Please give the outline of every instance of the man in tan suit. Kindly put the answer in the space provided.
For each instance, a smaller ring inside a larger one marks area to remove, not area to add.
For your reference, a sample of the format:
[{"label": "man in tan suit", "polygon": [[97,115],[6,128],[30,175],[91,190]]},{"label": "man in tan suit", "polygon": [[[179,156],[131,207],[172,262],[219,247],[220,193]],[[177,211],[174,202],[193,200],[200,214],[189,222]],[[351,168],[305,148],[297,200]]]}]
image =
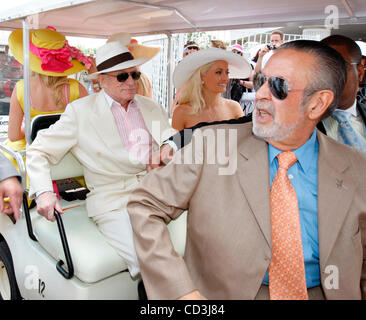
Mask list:
[{"label": "man in tan suit", "polygon": [[[301,299],[358,299],[366,297],[366,264],[365,260],[366,238],[366,154],[330,139],[316,130],[316,124],[336,107],[346,80],[346,64],[341,55],[333,49],[315,41],[295,41],[281,46],[256,78],[256,104],[252,123],[208,126],[201,131],[197,129],[190,144],[176,153],[171,162],[164,167],[153,170],[131,194],[127,208],[134,232],[135,245],[141,268],[141,273],[149,299],[283,299],[273,293],[299,283],[304,285]],[[184,258],[175,252],[170,239],[166,224],[180,216],[184,210],[188,210],[186,247]],[[279,204],[292,205],[297,204],[296,230],[287,237],[278,236],[283,231],[287,232],[295,225],[286,223],[274,229],[272,223],[296,210],[286,210],[278,215],[274,209]],[[274,181],[279,174],[295,192],[295,197],[280,199],[285,193],[279,193],[280,198],[272,198]],[[297,161],[283,174],[279,169],[279,160],[282,154],[295,154]],[[275,250],[275,245],[287,242],[288,248],[282,251]],[[290,249],[295,238],[301,243]],[[296,279],[288,281],[296,268]],[[284,272],[273,273],[280,266]],[[235,165],[237,170],[225,170]],[[298,299],[297,294],[286,299]],[[284,265],[285,257],[289,263]]]},{"label": "man in tan suit", "polygon": [[133,244],[131,225],[126,210],[128,196],[145,174],[150,152],[172,133],[167,115],[160,105],[148,98],[136,94],[136,84],[140,74],[136,67],[149,60],[145,58],[135,59],[121,42],[115,41],[106,44],[97,50],[96,63],[98,79],[104,89],[100,92],[75,101],[69,104],[58,122],[45,131],[40,132],[35,140],[27,150],[27,170],[30,180],[30,198],[37,196],[37,212],[54,222],[54,209],[63,212],[53,191],[49,168],[50,164],[56,164],[67,152],[71,152],[80,162],[84,169],[84,176],[89,192],[86,202],[87,211],[109,243],[113,246],[124,259],[132,276],[139,275],[139,268]]}]

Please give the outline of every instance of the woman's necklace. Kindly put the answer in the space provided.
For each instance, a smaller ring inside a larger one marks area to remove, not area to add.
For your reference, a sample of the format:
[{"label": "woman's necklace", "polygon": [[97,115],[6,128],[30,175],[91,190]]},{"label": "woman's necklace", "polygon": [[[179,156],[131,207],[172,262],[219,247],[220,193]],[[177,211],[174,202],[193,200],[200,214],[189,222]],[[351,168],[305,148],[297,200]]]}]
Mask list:
[{"label": "woman's necklace", "polygon": [[210,108],[207,108],[207,114],[209,118],[210,122],[213,122],[215,118],[215,115],[212,115],[211,112]]},{"label": "woman's necklace", "polygon": [[217,106],[219,107],[206,107],[207,111],[208,119],[209,117],[210,122],[216,121],[217,119],[217,111],[215,111],[221,108],[221,106]]}]

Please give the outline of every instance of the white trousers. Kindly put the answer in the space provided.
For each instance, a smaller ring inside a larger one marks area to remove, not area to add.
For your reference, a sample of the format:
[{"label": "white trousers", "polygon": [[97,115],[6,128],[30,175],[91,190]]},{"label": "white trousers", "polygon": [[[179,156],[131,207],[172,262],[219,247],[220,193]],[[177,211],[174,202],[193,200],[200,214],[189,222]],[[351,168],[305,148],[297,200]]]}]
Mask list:
[{"label": "white trousers", "polygon": [[132,277],[134,278],[139,275],[140,269],[134,245],[132,228],[127,210],[123,210],[121,211],[115,211],[109,212],[92,217],[93,221],[95,222],[98,227],[99,231],[102,233],[106,240],[117,252],[124,260]]}]

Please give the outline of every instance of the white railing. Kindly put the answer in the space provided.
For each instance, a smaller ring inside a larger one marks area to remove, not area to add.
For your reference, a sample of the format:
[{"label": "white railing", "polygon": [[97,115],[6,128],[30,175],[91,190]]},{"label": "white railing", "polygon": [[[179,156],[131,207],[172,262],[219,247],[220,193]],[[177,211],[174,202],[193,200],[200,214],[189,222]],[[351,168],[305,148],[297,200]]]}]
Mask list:
[{"label": "white railing", "polygon": [[[159,38],[142,42],[142,44],[150,46],[160,46],[161,50],[159,54],[154,57],[151,61],[142,66],[142,70],[148,75],[152,85],[153,99],[155,101],[162,105],[167,111],[169,110],[168,75],[168,37],[164,36]],[[186,34],[174,34],[171,41],[173,62],[172,69],[174,70],[175,67],[183,57],[183,48],[186,41]]]}]

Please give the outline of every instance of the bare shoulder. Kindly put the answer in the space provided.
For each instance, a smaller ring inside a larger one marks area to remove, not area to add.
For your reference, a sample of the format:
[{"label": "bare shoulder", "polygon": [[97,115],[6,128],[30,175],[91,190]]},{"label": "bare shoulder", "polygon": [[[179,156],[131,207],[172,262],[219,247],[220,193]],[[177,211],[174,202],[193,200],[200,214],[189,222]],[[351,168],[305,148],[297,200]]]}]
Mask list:
[{"label": "bare shoulder", "polygon": [[228,99],[225,99],[225,103],[226,105],[230,110],[232,114],[233,118],[235,118],[242,117],[244,114],[240,105],[237,101]]},{"label": "bare shoulder", "polygon": [[172,127],[177,130],[179,131],[185,128],[186,121],[187,117],[190,113],[191,109],[191,106],[188,104],[180,104],[175,108],[172,119]]},{"label": "bare shoulder", "polygon": [[191,113],[192,108],[190,104],[179,104],[175,109],[173,115],[173,119],[176,115],[176,117],[185,117]]}]

